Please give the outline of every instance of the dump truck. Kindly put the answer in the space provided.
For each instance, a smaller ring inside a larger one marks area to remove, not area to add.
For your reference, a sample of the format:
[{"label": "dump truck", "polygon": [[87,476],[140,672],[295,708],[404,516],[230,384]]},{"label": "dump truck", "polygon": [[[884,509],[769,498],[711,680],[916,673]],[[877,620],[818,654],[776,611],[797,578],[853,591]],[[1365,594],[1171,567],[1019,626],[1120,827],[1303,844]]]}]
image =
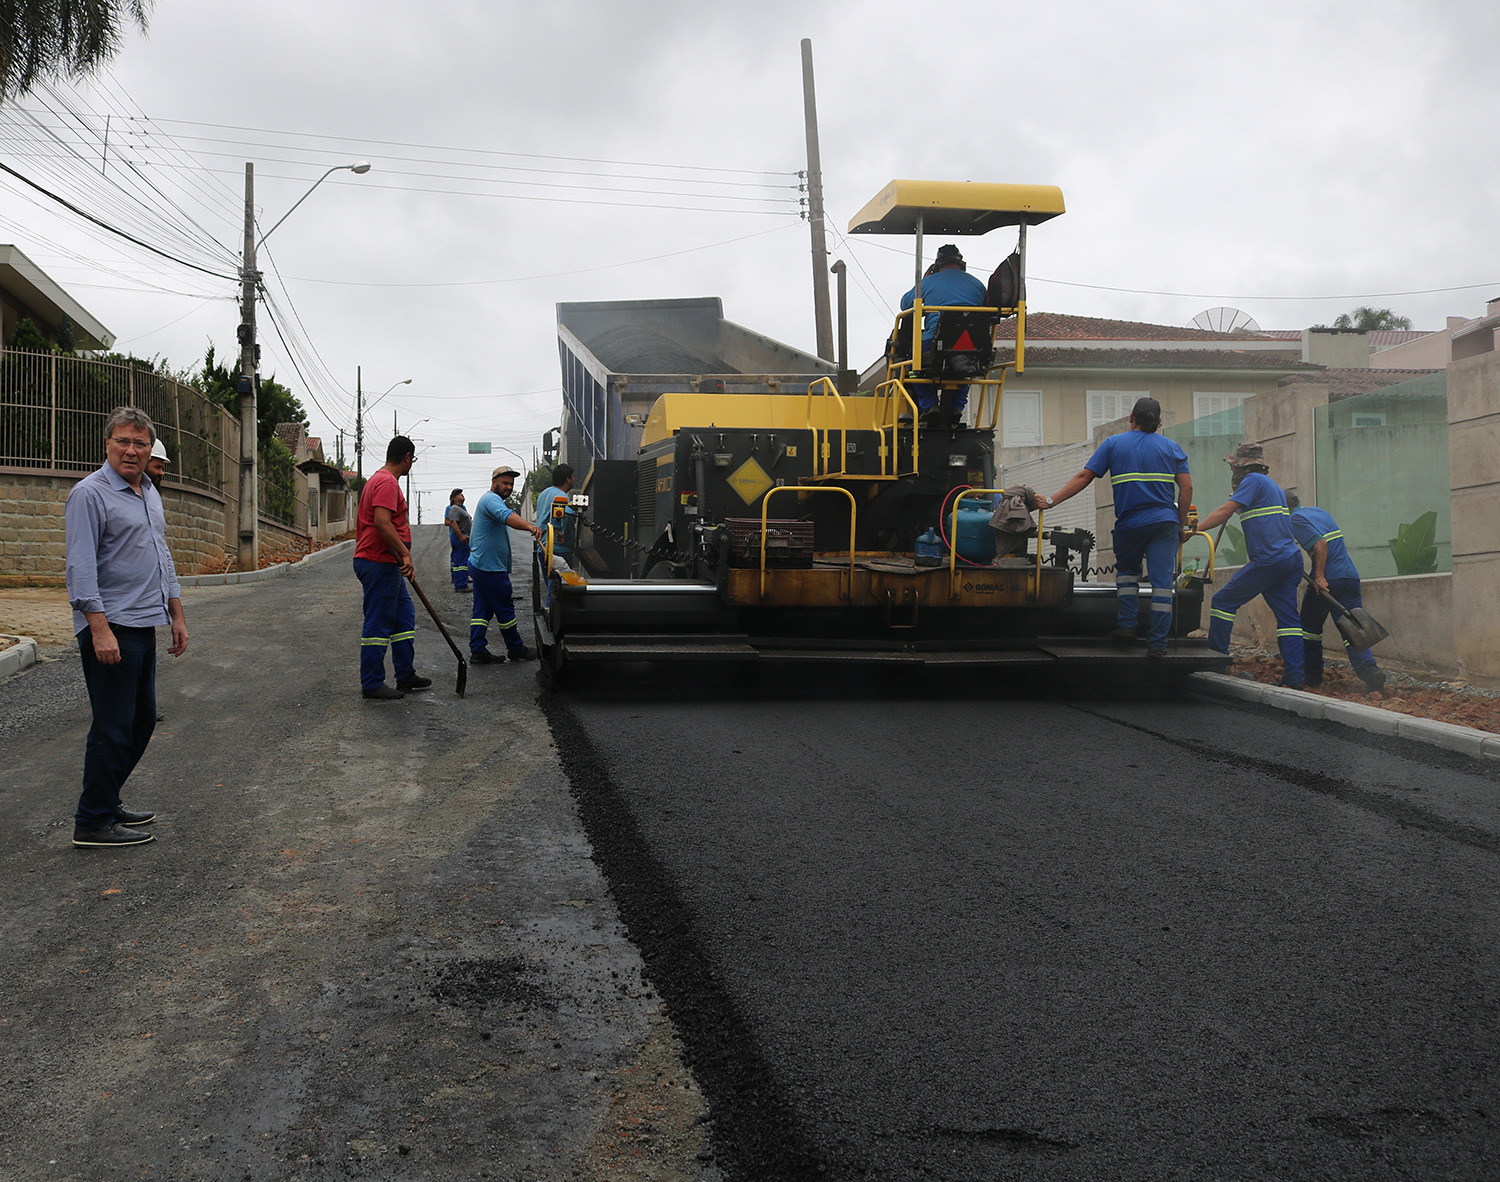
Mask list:
[{"label": "dump truck", "polygon": [[[911,235],[916,239],[915,301],[895,319],[880,379],[860,390],[846,371],[723,321],[720,311],[684,300],[559,306],[566,414],[562,455],[581,477],[570,502],[536,507],[547,541],[536,549],[532,607],[542,680],[554,686],[576,666],[625,662],[707,662],[783,666],[832,665],[1028,674],[1069,669],[1126,671],[1159,679],[1225,666],[1227,659],[1193,637],[1212,566],[1177,579],[1172,643],[1166,657],[1148,661],[1143,647],[1109,639],[1118,612],[1114,584],[1088,581],[1087,555],[1072,569],[1078,538],[1050,538],[1039,510],[1034,548],[997,559],[989,512],[998,495],[994,448],[1007,374],[1024,372],[1026,232],[1063,212],[1062,194],[1053,186],[895,181],[853,220],[848,232]],[[922,302],[923,236],[974,235],[1014,226],[1019,236],[993,307],[946,307]],[[693,371],[639,376],[609,366],[626,355]],[[994,330],[1010,316],[1016,319],[1014,356],[995,364]],[[553,553],[564,526],[572,530],[577,570],[564,578]],[[729,348],[746,358],[782,360],[781,372],[730,364]]]}]

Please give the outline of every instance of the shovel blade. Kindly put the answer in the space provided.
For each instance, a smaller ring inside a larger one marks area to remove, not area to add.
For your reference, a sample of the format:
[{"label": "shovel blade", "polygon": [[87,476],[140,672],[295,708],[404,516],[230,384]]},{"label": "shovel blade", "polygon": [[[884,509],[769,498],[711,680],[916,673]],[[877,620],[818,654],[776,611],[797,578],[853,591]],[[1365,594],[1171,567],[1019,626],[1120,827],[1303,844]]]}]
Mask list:
[{"label": "shovel blade", "polygon": [[1369,649],[1391,634],[1363,608],[1348,609],[1348,614],[1337,618],[1335,622],[1338,630],[1345,640],[1351,650],[1357,652]]},{"label": "shovel blade", "polygon": [[466,661],[460,660],[458,667],[457,676],[456,695],[462,699],[464,697],[467,679],[467,675],[468,665]]}]

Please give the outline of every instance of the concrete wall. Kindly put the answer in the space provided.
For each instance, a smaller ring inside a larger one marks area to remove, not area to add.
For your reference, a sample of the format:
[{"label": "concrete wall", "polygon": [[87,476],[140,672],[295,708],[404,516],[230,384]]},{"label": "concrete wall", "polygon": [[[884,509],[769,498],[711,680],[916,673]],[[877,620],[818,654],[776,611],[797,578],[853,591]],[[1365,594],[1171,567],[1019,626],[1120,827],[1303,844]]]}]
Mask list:
[{"label": "concrete wall", "polygon": [[[1444,573],[1365,580],[1361,583],[1363,604],[1373,617],[1388,628],[1392,635],[1372,650],[1378,663],[1388,663],[1418,672],[1452,676],[1462,671],[1455,650],[1452,575]],[[1257,598],[1237,613],[1232,642],[1276,650],[1276,623],[1263,598]],[[1330,616],[1322,633],[1326,655],[1343,655],[1343,641]],[[1216,572],[1215,589],[1224,587],[1236,568]],[[1208,629],[1210,600],[1205,598],[1200,628]]]},{"label": "concrete wall", "polygon": [[1459,667],[1464,676],[1477,683],[1500,686],[1500,352],[1455,361],[1448,367],[1448,402],[1450,453],[1451,515],[1453,542],[1453,629]]},{"label": "concrete wall", "polygon": [[1287,490],[1295,492],[1308,504],[1316,504],[1316,455],[1315,408],[1328,404],[1329,387],[1319,384],[1299,384],[1278,388],[1259,395],[1244,406],[1246,440],[1262,442],[1271,478]]},{"label": "concrete wall", "polygon": [[1370,365],[1369,335],[1367,331],[1351,329],[1304,329],[1302,336],[1302,361],[1322,365],[1332,368],[1364,368]]},{"label": "concrete wall", "polygon": [[226,519],[224,499],[202,491],[166,484],[162,490],[169,549],[179,576],[200,573],[206,567],[220,570],[225,553]]}]

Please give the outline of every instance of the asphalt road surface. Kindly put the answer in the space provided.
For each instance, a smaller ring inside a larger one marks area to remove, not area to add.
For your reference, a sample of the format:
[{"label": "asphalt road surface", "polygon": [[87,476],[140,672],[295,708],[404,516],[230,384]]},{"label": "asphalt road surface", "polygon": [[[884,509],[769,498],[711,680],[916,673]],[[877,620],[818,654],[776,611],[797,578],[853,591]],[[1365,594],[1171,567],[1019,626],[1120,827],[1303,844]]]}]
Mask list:
[{"label": "asphalt road surface", "polygon": [[1492,767],[1418,745],[1205,698],[1027,699],[933,686],[803,683],[739,693],[733,681],[580,681],[546,705],[594,847],[709,1098],[725,1176],[737,1179],[1494,1179],[1500,1176],[1500,781]]},{"label": "asphalt road surface", "polygon": [[[417,668],[435,679],[432,690],[389,703],[358,696],[360,593],[345,553],[270,582],[184,591],[190,648],[174,661],[160,644],[159,702],[166,715],[127,789],[127,804],[158,810],[154,843],[122,850],[75,850],[69,842],[89,715],[76,650],[56,649],[48,663],[0,682],[0,809],[8,825],[0,865],[0,1172],[5,1182],[88,1182],[127,1177],[224,1182],[321,1182],[324,1178],[712,1181],[703,1099],[678,1059],[675,1039],[592,860],[537,701],[534,663],[472,668],[465,700],[454,697],[455,661],[422,613],[417,621]],[[471,602],[450,589],[442,527],[416,529],[419,576],[448,624],[465,638]]]}]

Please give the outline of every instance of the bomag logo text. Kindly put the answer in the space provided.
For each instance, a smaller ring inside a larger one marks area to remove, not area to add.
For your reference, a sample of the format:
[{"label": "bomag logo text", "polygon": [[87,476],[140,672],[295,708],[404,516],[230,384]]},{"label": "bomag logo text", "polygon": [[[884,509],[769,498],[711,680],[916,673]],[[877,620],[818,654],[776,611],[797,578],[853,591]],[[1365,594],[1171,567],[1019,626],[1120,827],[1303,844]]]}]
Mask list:
[{"label": "bomag logo text", "polygon": [[968,593],[972,593],[984,595],[991,595],[1004,592],[1006,588],[1004,584],[984,583],[977,583],[967,580],[963,585],[963,590]]}]

